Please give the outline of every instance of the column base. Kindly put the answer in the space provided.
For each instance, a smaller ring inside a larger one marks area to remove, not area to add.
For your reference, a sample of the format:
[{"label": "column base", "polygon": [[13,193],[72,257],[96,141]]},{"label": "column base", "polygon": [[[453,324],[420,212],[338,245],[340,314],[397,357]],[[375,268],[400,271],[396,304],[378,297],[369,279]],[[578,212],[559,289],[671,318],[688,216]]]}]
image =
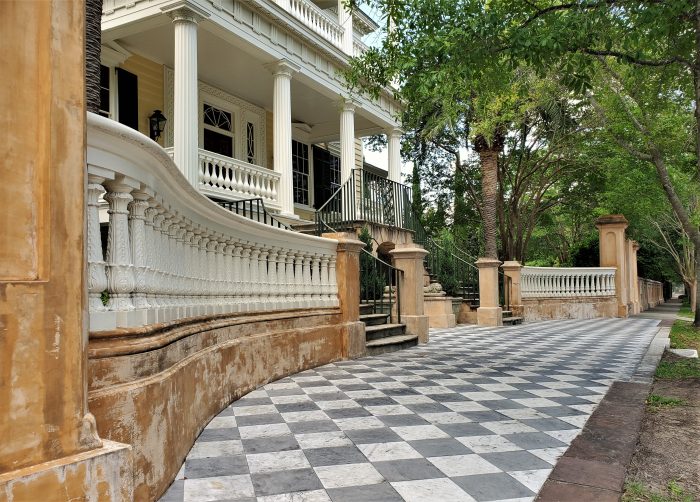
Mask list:
[{"label": "column base", "polygon": [[627,305],[624,305],[618,304],[617,313],[617,317],[620,318],[627,318],[629,313]]},{"label": "column base", "polygon": [[344,358],[353,359],[365,356],[367,351],[366,344],[365,323],[358,321],[354,322],[348,322],[343,335],[345,339],[344,342]]},{"label": "column base", "polygon": [[96,500],[110,502],[133,502],[132,446],[102,439],[103,447],[40,464],[35,465],[0,475],[0,500],[63,502]]},{"label": "column base", "polygon": [[401,314],[401,322],[406,325],[406,333],[412,335],[418,335],[418,341],[420,344],[429,342],[429,319],[427,315],[409,315]]},{"label": "column base", "polygon": [[503,325],[502,316],[502,307],[479,307],[477,310],[477,325],[481,326],[490,327],[497,327]]}]

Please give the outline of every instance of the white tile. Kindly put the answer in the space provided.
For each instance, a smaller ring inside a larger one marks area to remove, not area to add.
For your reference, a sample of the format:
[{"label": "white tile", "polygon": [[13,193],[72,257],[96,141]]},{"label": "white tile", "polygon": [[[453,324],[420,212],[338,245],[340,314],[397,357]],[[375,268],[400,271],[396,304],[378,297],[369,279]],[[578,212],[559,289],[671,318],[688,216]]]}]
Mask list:
[{"label": "white tile", "polygon": [[452,477],[470,475],[496,473],[501,472],[501,470],[478,455],[475,454],[471,455],[462,455],[438,457],[431,457],[427,459],[448,476]]},{"label": "white tile", "polygon": [[255,497],[254,489],[249,475],[235,475],[233,476],[223,476],[193,479],[187,479],[184,483],[184,500],[188,502],[207,502],[220,500],[229,498],[233,493],[240,497]]},{"label": "white tile", "polygon": [[357,464],[350,464],[314,467],[314,469],[317,475],[326,489],[376,484],[384,482],[383,476],[369,463],[361,463]]},{"label": "white tile", "polygon": [[556,417],[560,420],[575,426],[582,428],[585,424],[589,417],[586,415],[575,415],[577,416],[560,417]]},{"label": "white tile", "polygon": [[310,465],[302,450],[293,450],[291,451],[283,451],[267,453],[250,454],[246,455],[247,460],[251,474],[257,473],[278,471],[295,469],[308,468]]},{"label": "white tile", "polygon": [[380,406],[366,406],[365,409],[371,413],[376,416],[397,415],[409,415],[414,413],[411,410],[401,405],[384,405]]},{"label": "white tile", "polygon": [[290,395],[274,396],[270,398],[274,404],[289,404],[303,402],[308,402],[312,400],[308,395],[304,394],[300,394],[298,395]]},{"label": "white tile", "polygon": [[514,471],[509,471],[508,474],[513,477],[528,488],[535,493],[538,493],[551,472],[551,469],[540,469],[536,470]]},{"label": "white tile", "polygon": [[349,446],[353,444],[351,440],[341,431],[331,431],[325,432],[299,434],[294,436],[302,449],[309,449],[327,447],[332,447]]},{"label": "white tile", "polygon": [[216,416],[207,424],[206,428],[209,429],[234,428],[238,425],[234,416]]},{"label": "white tile", "polygon": [[456,412],[441,412],[439,413],[426,413],[420,414],[421,418],[422,418],[434,424],[445,424],[468,423],[473,421],[464,416]]},{"label": "white tile", "polygon": [[321,382],[325,381],[325,378],[321,376],[316,375],[312,376],[308,376],[298,375],[297,376],[293,376],[291,377],[294,381],[299,383],[316,382]]},{"label": "white tile", "polygon": [[227,440],[223,441],[210,441],[196,442],[186,458],[191,459],[197,459],[213,457],[228,456],[242,454],[243,452],[242,442],[239,440]]},{"label": "white tile", "polygon": [[294,382],[288,382],[284,383],[271,383],[266,385],[265,388],[267,390],[280,390],[295,389],[300,388],[298,384]]},{"label": "white tile", "polygon": [[257,497],[258,502],[332,502],[325,490],[312,490],[314,491],[295,492],[276,495]]},{"label": "white tile", "polygon": [[392,482],[391,484],[406,502],[475,502],[475,499],[462,490],[461,488],[448,478],[440,478],[438,479],[430,479],[411,481]]},{"label": "white tile", "polygon": [[369,390],[346,391],[345,394],[349,397],[353,399],[359,399],[374,398],[378,397],[382,398],[387,396],[379,390],[375,389],[371,389]]},{"label": "white tile", "polygon": [[539,385],[552,389],[566,389],[575,388],[579,386],[570,383],[557,381],[555,382],[545,382],[539,383]]},{"label": "white tile", "polygon": [[303,388],[304,392],[309,395],[313,397],[313,395],[318,394],[323,394],[332,392],[337,393],[341,390],[333,386],[329,386],[315,386],[307,387]]},{"label": "white tile", "polygon": [[513,399],[513,401],[523,405],[524,406],[533,408],[544,407],[553,407],[560,406],[560,404],[545,398],[523,398],[521,399]]},{"label": "white tile", "polygon": [[507,421],[501,421],[483,422],[479,424],[497,434],[501,434],[503,435],[508,434],[532,432],[537,432],[537,430],[529,426],[523,424],[515,420],[511,420]]},{"label": "white tile", "polygon": [[333,410],[340,409],[357,408],[361,406],[358,403],[352,400],[349,400],[344,400],[320,401],[316,401],[316,405],[323,410]]},{"label": "white tile", "polygon": [[550,416],[535,409],[529,408],[520,408],[518,409],[512,409],[496,410],[497,412],[502,414],[510,418],[518,420],[529,419],[546,418],[550,418]]},{"label": "white tile", "polygon": [[271,405],[264,405],[242,406],[233,408],[235,416],[246,416],[264,414],[272,414],[278,412],[274,405],[270,404]]},{"label": "white tile", "polygon": [[518,390],[517,388],[512,386],[505,383],[499,383],[495,384],[477,384],[478,387],[483,389],[487,391],[495,392],[504,391],[511,391]]},{"label": "white tile", "polygon": [[424,395],[412,395],[400,396],[392,396],[392,398],[399,403],[404,405],[409,404],[415,404],[434,403],[435,401],[429,397]]},{"label": "white tile", "polygon": [[265,438],[273,437],[291,434],[291,431],[286,423],[280,423],[276,424],[265,424],[250,426],[244,426],[238,428],[242,439]]},{"label": "white tile", "polygon": [[390,389],[407,388],[407,385],[397,381],[388,381],[384,382],[371,382],[369,385],[377,389]]},{"label": "white tile", "polygon": [[432,439],[447,438],[450,436],[440,429],[432,425],[417,425],[415,426],[408,426],[392,427],[391,429],[399,435],[403,439],[407,441],[426,439]]},{"label": "white tile", "polygon": [[483,436],[471,436],[455,438],[460,442],[476,453],[487,453],[513,451],[523,450],[522,448],[504,438],[504,437],[497,435],[487,435]]},{"label": "white tile", "polygon": [[457,402],[447,402],[441,403],[446,407],[456,412],[463,412],[486,411],[490,411],[490,409],[480,404],[475,402],[463,401]]},{"label": "white tile", "polygon": [[502,400],[505,398],[493,392],[485,391],[483,392],[472,392],[462,393],[462,395],[470,399],[470,400],[478,402],[479,401],[498,400]]},{"label": "white tile", "polygon": [[185,465],[184,463],[183,463],[178,472],[175,478],[175,480],[180,480],[184,479]]},{"label": "white tile", "polygon": [[323,411],[319,410],[312,410],[310,411],[305,411],[282,413],[281,414],[285,422],[289,423],[307,421],[328,420],[329,418]]},{"label": "white tile", "polygon": [[382,428],[386,425],[380,420],[373,416],[364,417],[355,417],[334,419],[334,421],[341,430],[352,430],[376,428]]},{"label": "white tile", "polygon": [[512,384],[513,383],[529,383],[528,381],[524,379],[519,377],[515,377],[511,376],[512,377],[491,377],[495,380],[504,383]]},{"label": "white tile", "polygon": [[575,405],[569,405],[570,408],[587,413],[589,414],[593,412],[597,405],[593,404],[577,404]]},{"label": "white tile", "polygon": [[406,459],[423,458],[422,455],[407,443],[403,442],[391,442],[389,443],[362,444],[356,445],[371,462]]},{"label": "white tile", "polygon": [[570,444],[576,436],[578,436],[581,431],[580,429],[566,429],[568,430],[550,431],[543,431],[548,435],[549,435],[565,443]]},{"label": "white tile", "polygon": [[570,397],[570,395],[555,389],[529,389],[525,391],[539,397]]},{"label": "white tile", "polygon": [[555,448],[545,448],[543,449],[527,450],[531,453],[541,459],[544,460],[552,465],[556,464],[558,460],[564,453],[568,447],[557,447]]},{"label": "white tile", "polygon": [[454,391],[443,386],[423,386],[421,387],[413,387],[414,390],[424,395],[439,394],[446,394],[454,392]]}]

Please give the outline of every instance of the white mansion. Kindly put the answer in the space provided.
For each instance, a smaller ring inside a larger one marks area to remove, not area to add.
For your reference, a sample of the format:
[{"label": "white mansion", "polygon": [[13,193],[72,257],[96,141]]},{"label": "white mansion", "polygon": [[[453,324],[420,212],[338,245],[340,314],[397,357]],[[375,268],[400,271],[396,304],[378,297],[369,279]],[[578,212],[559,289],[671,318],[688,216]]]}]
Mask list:
[{"label": "white mansion", "polygon": [[389,91],[375,101],[348,91],[342,74],[351,56],[366,50],[361,38],[379,27],[359,9],[348,13],[342,1],[304,0],[105,0],[103,6],[102,33],[102,114],[153,137],[148,120],[159,109],[168,121],[158,141],[165,148],[188,180],[204,194],[218,200],[262,198],[267,208],[284,218],[313,220],[313,211],[327,200],[355,168],[363,168],[361,137],[384,132],[389,139],[389,179],[399,181],[400,171],[398,105]]}]

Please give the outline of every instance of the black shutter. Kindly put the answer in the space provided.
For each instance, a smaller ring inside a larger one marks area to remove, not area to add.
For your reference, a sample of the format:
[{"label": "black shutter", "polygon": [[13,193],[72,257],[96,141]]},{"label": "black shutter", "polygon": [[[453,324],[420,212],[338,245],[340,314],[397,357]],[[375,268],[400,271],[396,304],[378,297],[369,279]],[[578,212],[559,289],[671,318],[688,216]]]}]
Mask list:
[{"label": "black shutter", "polygon": [[138,130],[138,91],[137,76],[121,68],[117,68],[118,107],[118,116],[119,122],[132,128]]}]

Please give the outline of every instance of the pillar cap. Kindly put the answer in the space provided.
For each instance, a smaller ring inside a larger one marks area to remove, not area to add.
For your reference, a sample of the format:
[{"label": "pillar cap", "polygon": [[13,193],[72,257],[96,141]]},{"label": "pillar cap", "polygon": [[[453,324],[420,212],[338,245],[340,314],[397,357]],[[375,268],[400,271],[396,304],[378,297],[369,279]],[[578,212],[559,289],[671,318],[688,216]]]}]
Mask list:
[{"label": "pillar cap", "polygon": [[516,270],[522,268],[523,266],[520,262],[516,261],[505,261],[500,267],[504,270]]},{"label": "pillar cap", "polygon": [[429,252],[423,248],[416,245],[411,246],[413,247],[397,247],[388,253],[395,258],[400,259],[421,258],[425,257]]},{"label": "pillar cap", "polygon": [[290,78],[301,70],[301,67],[295,63],[286,59],[281,59],[271,63],[265,64],[264,67],[268,69],[273,75],[284,75]]},{"label": "pillar cap", "polygon": [[210,13],[200,7],[194,3],[188,0],[183,0],[161,7],[161,11],[169,15],[173,21],[185,20],[190,22],[197,23],[205,19],[210,17]]},{"label": "pillar cap", "polygon": [[338,250],[358,253],[365,247],[365,243],[357,239],[354,233],[340,232],[335,233],[323,233],[322,237],[338,241]]},{"label": "pillar cap", "polygon": [[497,259],[485,257],[479,257],[475,263],[478,268],[497,268],[501,265],[501,261]]},{"label": "pillar cap", "polygon": [[621,214],[612,214],[599,217],[596,221],[596,227],[606,226],[611,225],[617,225],[627,227],[628,225],[628,220]]}]

